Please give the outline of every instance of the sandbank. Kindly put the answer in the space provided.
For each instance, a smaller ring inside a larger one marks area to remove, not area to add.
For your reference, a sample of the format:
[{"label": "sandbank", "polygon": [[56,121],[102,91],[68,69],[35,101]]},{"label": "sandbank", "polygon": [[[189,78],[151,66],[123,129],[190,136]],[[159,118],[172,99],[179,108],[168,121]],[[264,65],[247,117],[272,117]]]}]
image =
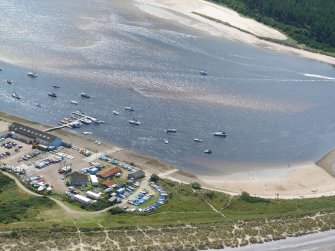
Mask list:
[{"label": "sandbank", "polygon": [[[268,49],[316,60],[335,65],[335,58],[330,56],[325,55],[287,46],[273,42],[268,41],[260,38],[274,39],[282,42],[288,38],[283,34],[276,30],[249,18],[243,17],[236,12],[228,8],[202,0],[149,0],[135,0],[135,4],[143,11],[160,18],[176,21],[182,24],[211,34],[215,36],[223,37],[230,40],[237,41]],[[222,21],[220,23],[201,16],[201,15]]]}]

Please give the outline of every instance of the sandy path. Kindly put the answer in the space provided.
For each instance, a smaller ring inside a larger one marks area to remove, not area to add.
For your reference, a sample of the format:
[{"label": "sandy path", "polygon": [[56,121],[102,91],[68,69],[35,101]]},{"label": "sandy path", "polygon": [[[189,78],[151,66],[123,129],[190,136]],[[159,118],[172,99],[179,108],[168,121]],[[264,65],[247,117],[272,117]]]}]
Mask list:
[{"label": "sandy path", "polygon": [[[228,8],[205,1],[201,0],[144,0],[134,0],[135,4],[142,10],[152,15],[165,19],[176,21],[182,24],[211,34],[217,36],[232,40],[239,41],[261,47],[290,54],[297,55],[307,58],[316,60],[331,64],[335,64],[335,58],[328,56],[274,43],[257,38],[257,36],[281,40],[285,40],[286,36],[276,30],[249,18],[243,17],[236,12]],[[237,29],[208,19],[195,14],[194,12],[216,19],[243,30],[250,32],[253,34],[248,34]]]}]

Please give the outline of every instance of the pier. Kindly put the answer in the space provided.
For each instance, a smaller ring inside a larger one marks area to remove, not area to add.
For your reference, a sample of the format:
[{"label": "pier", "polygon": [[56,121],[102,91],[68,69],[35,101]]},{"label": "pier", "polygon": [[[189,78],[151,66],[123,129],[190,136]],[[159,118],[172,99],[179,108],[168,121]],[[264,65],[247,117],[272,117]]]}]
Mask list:
[{"label": "pier", "polygon": [[88,115],[86,115],[78,111],[74,111],[76,112],[72,112],[73,116],[77,117],[72,119],[67,119],[68,122],[64,123],[63,123],[60,125],[44,130],[44,132],[48,132],[53,131],[67,127],[70,128],[77,128],[74,125],[82,124],[82,121],[86,119],[87,120],[89,120],[94,123],[103,123],[103,121],[100,121],[93,117]]}]

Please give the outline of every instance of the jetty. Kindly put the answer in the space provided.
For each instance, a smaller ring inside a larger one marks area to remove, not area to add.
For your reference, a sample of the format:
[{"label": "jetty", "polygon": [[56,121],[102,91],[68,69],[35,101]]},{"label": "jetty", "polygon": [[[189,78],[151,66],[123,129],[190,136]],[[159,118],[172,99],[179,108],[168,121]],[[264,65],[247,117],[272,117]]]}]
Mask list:
[{"label": "jetty", "polygon": [[80,126],[73,126],[75,125],[82,124],[83,119],[84,120],[88,120],[95,123],[100,123],[102,122],[93,117],[88,115],[86,115],[78,111],[74,111],[76,112],[72,112],[74,118],[70,119],[66,119],[66,122],[60,124],[60,125],[44,130],[44,132],[48,132],[53,131],[67,127],[70,128],[75,128]]}]

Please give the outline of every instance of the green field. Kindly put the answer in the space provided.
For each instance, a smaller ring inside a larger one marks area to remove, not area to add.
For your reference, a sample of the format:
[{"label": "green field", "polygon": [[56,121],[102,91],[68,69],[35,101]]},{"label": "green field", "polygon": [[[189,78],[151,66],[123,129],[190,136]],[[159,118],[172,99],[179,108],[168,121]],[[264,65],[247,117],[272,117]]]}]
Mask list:
[{"label": "green field", "polygon": [[29,196],[21,192],[17,187],[14,181],[8,177],[0,174],[0,202],[1,200],[0,209],[0,224],[7,224],[19,221],[40,221],[37,217],[39,214],[39,212],[55,206],[54,202],[45,197],[39,197]]}]

